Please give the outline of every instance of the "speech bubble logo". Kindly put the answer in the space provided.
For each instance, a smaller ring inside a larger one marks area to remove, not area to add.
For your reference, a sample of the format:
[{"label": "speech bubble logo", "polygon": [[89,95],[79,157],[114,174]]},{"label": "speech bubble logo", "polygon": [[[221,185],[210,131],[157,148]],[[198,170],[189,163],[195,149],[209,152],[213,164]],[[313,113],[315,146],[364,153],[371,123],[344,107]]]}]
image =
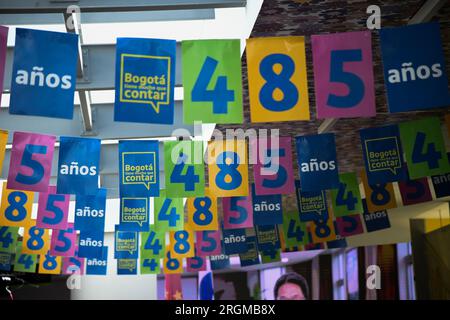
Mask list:
[{"label": "speech bubble logo", "polygon": [[319,192],[300,192],[299,197],[300,209],[303,219],[310,220],[316,220],[320,218],[327,209],[326,204],[326,198],[324,190]]},{"label": "speech bubble logo", "polygon": [[172,64],[171,57],[167,56],[156,56],[122,53],[121,58],[120,100],[121,102],[150,105],[158,115],[160,112],[160,106],[169,105],[171,98],[170,86],[171,80],[170,76]]},{"label": "speech bubble logo", "polygon": [[365,140],[366,152],[366,158],[368,162],[368,170],[371,172],[390,171],[395,175],[397,174],[397,170],[402,168],[401,154],[400,151],[397,137],[393,136],[394,137],[386,137],[374,139],[369,139]]},{"label": "speech bubble logo", "polygon": [[116,247],[116,251],[121,252],[128,252],[132,256],[133,252],[137,250],[137,233],[135,232],[123,231],[117,231]]},{"label": "speech bubble logo", "polygon": [[122,152],[122,184],[127,185],[137,185],[141,184],[145,186],[149,191],[152,185],[157,183],[157,178],[158,174],[156,166],[156,152]]},{"label": "speech bubble logo", "polygon": [[148,198],[122,198],[121,217],[121,222],[126,224],[131,223],[136,223],[142,228],[145,223],[149,223],[148,219],[149,215],[148,206]]},{"label": "speech bubble logo", "polygon": [[137,261],[134,259],[119,259],[118,264],[119,269],[123,269],[132,272],[136,269],[137,265],[136,264]]}]

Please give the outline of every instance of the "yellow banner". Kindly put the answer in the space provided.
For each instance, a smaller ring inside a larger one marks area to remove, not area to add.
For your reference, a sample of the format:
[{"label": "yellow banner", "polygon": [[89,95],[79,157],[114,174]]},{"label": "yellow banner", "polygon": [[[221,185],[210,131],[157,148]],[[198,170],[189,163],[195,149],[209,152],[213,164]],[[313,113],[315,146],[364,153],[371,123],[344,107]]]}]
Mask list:
[{"label": "yellow banner", "polygon": [[5,226],[24,227],[28,227],[32,225],[31,219],[32,207],[34,192],[18,190],[11,190],[6,188],[6,182],[4,182],[2,189],[2,198],[0,208],[0,225]]},{"label": "yellow banner", "polygon": [[361,170],[361,178],[365,192],[365,196],[367,207],[368,212],[375,212],[395,208],[397,207],[396,201],[393,184],[391,183],[382,184],[378,184],[374,186],[369,186],[367,176],[365,170]]},{"label": "yellow banner", "polygon": [[59,274],[61,273],[62,265],[62,257],[60,256],[51,256],[48,251],[46,255],[40,255],[39,262],[38,273],[43,274]]},{"label": "yellow banner", "polygon": [[50,248],[50,236],[49,229],[45,229],[39,228],[35,226],[31,226],[33,227],[23,229],[24,231],[22,253],[29,254],[33,254],[46,255]]},{"label": "yellow banner", "polygon": [[251,122],[270,122],[304,120],[310,120],[306,59],[305,50],[305,37],[297,36],[294,37],[252,38],[247,40],[246,53],[247,58]]},{"label": "yellow banner", "polygon": [[195,231],[218,230],[219,228],[218,222],[217,205],[217,198],[214,194],[210,192],[209,188],[205,188],[205,195],[200,197],[190,198],[187,199],[188,223],[194,232]]},{"label": "yellow banner", "polygon": [[2,173],[2,169],[4,160],[6,147],[8,136],[8,131],[6,130],[0,130],[0,174]]},{"label": "yellow banner", "polygon": [[163,261],[163,270],[164,274],[178,274],[183,273],[183,259],[181,258],[176,257],[171,249],[169,245],[166,248],[166,252]]},{"label": "yellow banner", "polygon": [[169,236],[170,250],[173,257],[183,259],[181,258],[195,257],[195,233],[187,223],[184,227],[184,230],[174,231],[169,231]]}]

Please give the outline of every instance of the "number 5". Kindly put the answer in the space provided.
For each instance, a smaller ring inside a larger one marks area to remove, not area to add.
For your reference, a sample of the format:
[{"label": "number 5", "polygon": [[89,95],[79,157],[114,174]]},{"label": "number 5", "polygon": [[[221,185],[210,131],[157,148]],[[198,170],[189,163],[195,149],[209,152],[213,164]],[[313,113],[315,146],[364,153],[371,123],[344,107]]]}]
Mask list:
[{"label": "number 5", "polygon": [[21,165],[32,169],[33,174],[29,175],[25,175],[19,172],[16,177],[16,181],[22,184],[30,185],[34,185],[40,182],[44,175],[44,168],[41,163],[36,160],[32,159],[33,154],[47,154],[47,146],[26,144],[21,161]]}]

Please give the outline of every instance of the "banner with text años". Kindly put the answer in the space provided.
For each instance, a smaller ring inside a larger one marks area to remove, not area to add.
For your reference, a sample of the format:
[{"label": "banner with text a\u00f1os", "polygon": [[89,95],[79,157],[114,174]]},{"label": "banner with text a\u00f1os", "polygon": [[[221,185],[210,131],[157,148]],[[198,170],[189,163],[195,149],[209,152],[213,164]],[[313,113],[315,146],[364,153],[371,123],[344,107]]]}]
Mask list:
[{"label": "banner with text a\u00f1os", "polygon": [[204,123],[243,123],[242,82],[240,40],[195,40],[182,42],[182,70],[184,91],[183,110],[183,118],[185,124],[192,124],[196,121],[201,121]]},{"label": "banner with text a\u00f1os", "polygon": [[157,197],[160,193],[159,188],[160,184],[159,169],[159,141],[119,141],[119,165],[120,197]]},{"label": "banner with text a\u00f1os", "polygon": [[119,121],[147,123],[173,124],[174,118],[174,94],[175,78],[176,40],[127,38],[117,38],[116,53],[116,64],[114,120]]},{"label": "banner with text a\u00f1os", "polygon": [[60,141],[57,186],[57,193],[62,194],[88,194],[95,195],[98,191],[98,180],[100,160],[100,148],[101,142],[99,139],[72,137],[67,137],[61,136]]},{"label": "banner with text a\u00f1os", "polygon": [[9,28],[5,26],[0,25],[0,104],[3,91],[3,87],[4,75],[6,59],[7,49],[7,44],[8,32]]},{"label": "banner with text a\u00f1os", "polygon": [[248,73],[251,122],[268,122],[283,121],[310,120],[310,115],[308,93],[307,73],[305,47],[305,37],[292,37],[252,38],[247,40],[246,50]]},{"label": "banner with text a\u00f1os", "polygon": [[75,218],[74,227],[76,230],[85,231],[92,230],[103,231],[105,226],[105,216],[106,202],[107,190],[101,187],[95,195],[76,195],[75,208]]},{"label": "banner with text a\u00f1os", "polygon": [[364,117],[371,117],[376,115],[371,36],[371,31],[337,33],[322,35],[315,35],[311,37],[313,57],[315,89],[318,119],[329,118]]},{"label": "banner with text a\u00f1os", "polygon": [[51,172],[54,150],[55,136],[28,133],[16,131],[13,136],[13,144],[11,153],[7,187],[9,189],[24,190],[40,192],[46,192],[48,188]]},{"label": "banner with text a\u00f1os", "polygon": [[77,75],[78,43],[78,34],[16,28],[16,34],[12,75],[9,114],[41,116],[68,119],[73,119],[74,97]]}]

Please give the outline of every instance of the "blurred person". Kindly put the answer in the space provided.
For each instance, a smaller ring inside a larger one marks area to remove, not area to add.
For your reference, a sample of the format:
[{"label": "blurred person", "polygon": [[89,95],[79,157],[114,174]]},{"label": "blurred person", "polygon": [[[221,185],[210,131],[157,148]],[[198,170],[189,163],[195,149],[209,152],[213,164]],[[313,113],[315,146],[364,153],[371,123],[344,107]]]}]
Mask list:
[{"label": "blurred person", "polygon": [[306,279],[300,275],[294,272],[290,272],[283,275],[276,281],[274,288],[274,294],[275,300],[309,300],[309,288]]}]

